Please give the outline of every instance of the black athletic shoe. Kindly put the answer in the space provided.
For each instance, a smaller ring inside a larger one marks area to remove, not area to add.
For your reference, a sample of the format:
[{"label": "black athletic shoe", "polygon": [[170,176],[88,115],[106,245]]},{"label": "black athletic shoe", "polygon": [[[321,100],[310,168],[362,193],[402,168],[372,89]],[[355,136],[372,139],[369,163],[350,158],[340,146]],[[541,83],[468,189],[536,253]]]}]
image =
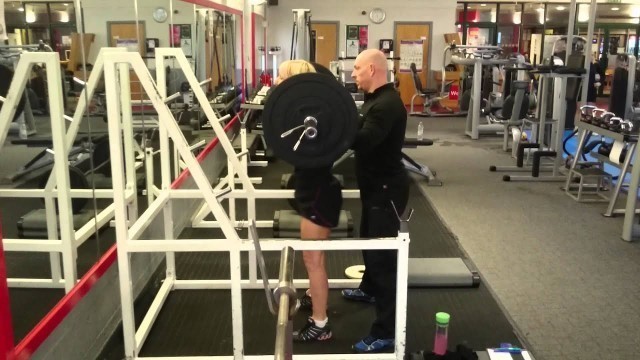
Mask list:
[{"label": "black athletic shoe", "polygon": [[312,300],[310,296],[305,293],[299,300],[300,307],[298,308],[301,310],[312,310]]},{"label": "black athletic shoe", "polygon": [[314,321],[310,316],[307,322],[303,328],[298,331],[294,331],[293,336],[293,340],[297,342],[319,341],[323,341],[328,340],[332,337],[332,333],[328,322],[323,328],[316,326]]}]

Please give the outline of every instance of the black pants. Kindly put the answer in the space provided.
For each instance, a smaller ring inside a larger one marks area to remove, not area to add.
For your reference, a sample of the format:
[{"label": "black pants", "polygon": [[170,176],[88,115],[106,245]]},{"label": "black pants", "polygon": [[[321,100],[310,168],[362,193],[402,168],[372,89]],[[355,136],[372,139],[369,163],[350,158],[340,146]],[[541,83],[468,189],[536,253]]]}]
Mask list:
[{"label": "black pants", "polygon": [[[364,292],[375,297],[376,319],[371,328],[370,335],[379,338],[389,339],[395,337],[396,288],[397,278],[397,250],[363,250],[363,256],[366,269],[359,288]],[[369,238],[388,237],[394,237],[398,235],[399,221],[393,206],[397,209],[399,214],[403,213],[407,205],[409,188],[409,177],[403,177],[390,183],[369,188],[361,186],[362,216],[360,230],[360,236]]]}]

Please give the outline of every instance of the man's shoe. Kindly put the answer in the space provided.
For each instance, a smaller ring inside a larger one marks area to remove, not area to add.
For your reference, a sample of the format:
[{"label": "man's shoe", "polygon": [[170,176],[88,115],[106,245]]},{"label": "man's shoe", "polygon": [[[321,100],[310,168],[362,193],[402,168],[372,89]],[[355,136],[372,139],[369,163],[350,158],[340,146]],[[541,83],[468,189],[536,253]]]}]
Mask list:
[{"label": "man's shoe", "polygon": [[394,339],[378,339],[372,336],[368,336],[353,345],[353,350],[358,353],[378,353],[383,352],[394,349],[395,342]]},{"label": "man's shoe", "polygon": [[356,301],[360,301],[370,303],[375,303],[375,297],[372,296],[367,294],[357,287],[356,289],[346,289],[342,290],[342,296],[347,299]]},{"label": "man's shoe", "polygon": [[305,293],[299,300],[300,307],[298,308],[301,310],[312,310],[312,300],[310,296]]},{"label": "man's shoe", "polygon": [[325,326],[321,328],[316,325],[314,320],[310,317],[309,317],[306,324],[302,329],[298,331],[294,331],[293,336],[293,340],[297,342],[322,341],[328,340],[332,337],[332,333],[328,321]]}]

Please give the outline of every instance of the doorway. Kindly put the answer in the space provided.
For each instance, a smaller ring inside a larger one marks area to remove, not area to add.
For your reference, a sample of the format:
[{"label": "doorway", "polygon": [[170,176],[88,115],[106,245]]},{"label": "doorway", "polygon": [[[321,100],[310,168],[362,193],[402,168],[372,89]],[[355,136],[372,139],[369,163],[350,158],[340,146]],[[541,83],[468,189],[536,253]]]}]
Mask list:
[{"label": "doorway", "polygon": [[[430,61],[432,26],[432,22],[394,22],[394,56],[403,58],[401,41],[422,41],[422,61],[420,64],[416,63],[420,79],[424,87],[434,87],[433,84],[428,84],[427,81],[430,77]],[[399,89],[401,97],[405,105],[409,105],[411,98],[415,92],[411,72],[404,68],[400,67],[400,61],[396,60],[395,65],[397,79],[399,82]],[[415,104],[422,104],[420,101]]]},{"label": "doorway", "polygon": [[320,64],[330,69],[330,62],[338,60],[338,40],[337,42],[339,27],[339,22],[331,21],[322,21],[320,22],[311,22],[311,31],[315,33],[315,62]]}]

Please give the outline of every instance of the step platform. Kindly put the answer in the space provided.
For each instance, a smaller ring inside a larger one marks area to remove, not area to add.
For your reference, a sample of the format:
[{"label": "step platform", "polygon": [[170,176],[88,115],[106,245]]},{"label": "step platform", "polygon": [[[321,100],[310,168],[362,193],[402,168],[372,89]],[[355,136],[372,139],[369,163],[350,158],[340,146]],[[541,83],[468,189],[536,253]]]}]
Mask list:
[{"label": "step platform", "polygon": [[[292,175],[291,173],[287,173],[282,175],[281,180],[281,189],[288,189],[287,185]],[[343,189],[344,187],[344,176],[340,174],[334,174],[333,176],[337,179],[340,184]]]},{"label": "step platform", "polygon": [[[478,287],[481,281],[480,277],[477,271],[472,270],[462,258],[409,258],[408,267],[408,285],[410,288],[437,287]],[[354,265],[345,269],[345,277],[352,279],[361,279],[366,269],[364,265]]]},{"label": "step platform", "polygon": [[[279,210],[275,212],[273,222],[273,232],[275,238],[300,238],[300,225],[301,217],[293,210]],[[335,239],[339,239],[352,238],[354,235],[354,227],[352,215],[349,211],[341,210],[339,218],[338,226],[332,229],[330,238]]]}]

